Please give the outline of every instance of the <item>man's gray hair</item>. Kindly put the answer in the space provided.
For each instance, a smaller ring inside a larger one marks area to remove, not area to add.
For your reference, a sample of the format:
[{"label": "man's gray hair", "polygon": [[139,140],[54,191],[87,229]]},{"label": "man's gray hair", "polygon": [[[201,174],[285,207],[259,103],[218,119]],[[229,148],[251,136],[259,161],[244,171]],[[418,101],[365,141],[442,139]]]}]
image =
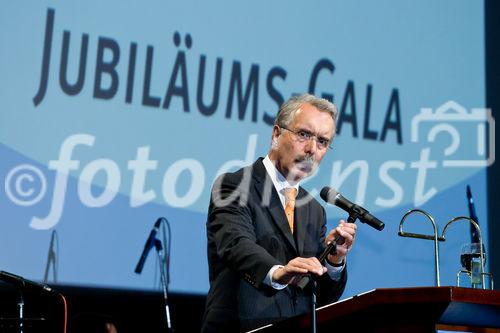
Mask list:
[{"label": "man's gray hair", "polygon": [[303,95],[293,96],[282,104],[278,113],[275,120],[275,125],[287,127],[292,121],[294,117],[297,110],[304,104],[309,104],[311,105],[320,111],[329,113],[332,117],[334,123],[336,123],[337,113],[337,109],[335,105],[326,99],[320,98],[310,94],[301,94]]}]

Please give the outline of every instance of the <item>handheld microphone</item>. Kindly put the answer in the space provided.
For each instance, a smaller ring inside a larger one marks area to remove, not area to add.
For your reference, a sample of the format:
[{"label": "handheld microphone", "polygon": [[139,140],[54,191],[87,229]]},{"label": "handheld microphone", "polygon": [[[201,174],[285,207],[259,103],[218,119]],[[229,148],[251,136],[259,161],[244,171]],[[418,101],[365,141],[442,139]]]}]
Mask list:
[{"label": "handheld microphone", "polygon": [[328,203],[335,205],[340,208],[347,212],[351,215],[352,214],[362,222],[367,224],[376,229],[380,231],[384,229],[385,225],[384,223],[371,214],[366,209],[351,202],[340,194],[335,189],[328,187],[324,187],[319,194],[321,198]]},{"label": "handheld microphone", "polygon": [[20,288],[29,288],[29,287],[37,289],[41,289],[45,291],[50,293],[55,292],[50,286],[32,281],[29,280],[17,275],[4,271],[0,271],[0,280],[13,284],[19,287]]},{"label": "handheld microphone", "polygon": [[[350,217],[355,217],[351,222],[354,222],[356,218],[359,218],[361,222],[365,223],[380,231],[384,229],[385,225],[384,223],[369,213],[366,209],[351,202],[345,198],[333,188],[325,187],[320,191],[320,196],[323,200],[340,208],[349,213]],[[344,238],[338,235],[333,241],[328,244],[318,258],[319,262],[323,262],[329,254],[334,254],[336,251],[336,246],[344,243]],[[311,275],[309,274],[303,277],[297,284],[297,286],[300,290],[304,289],[311,279]]]},{"label": "handheld microphone", "polygon": [[155,223],[153,229],[152,229],[148,238],[144,246],[144,248],[140,258],[135,269],[135,273],[140,274],[141,274],[144,265],[148,255],[152,247],[155,245],[156,235],[158,233],[162,218],[158,218],[158,219]]}]

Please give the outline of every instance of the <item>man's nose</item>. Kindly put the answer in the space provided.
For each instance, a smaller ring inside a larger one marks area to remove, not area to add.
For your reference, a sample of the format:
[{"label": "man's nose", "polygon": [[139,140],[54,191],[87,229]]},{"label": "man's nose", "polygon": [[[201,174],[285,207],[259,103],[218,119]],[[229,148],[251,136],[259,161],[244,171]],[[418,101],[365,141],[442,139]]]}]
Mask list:
[{"label": "man's nose", "polygon": [[317,148],[317,143],[314,137],[311,137],[306,143],[304,148],[306,153],[314,154],[316,152]]}]

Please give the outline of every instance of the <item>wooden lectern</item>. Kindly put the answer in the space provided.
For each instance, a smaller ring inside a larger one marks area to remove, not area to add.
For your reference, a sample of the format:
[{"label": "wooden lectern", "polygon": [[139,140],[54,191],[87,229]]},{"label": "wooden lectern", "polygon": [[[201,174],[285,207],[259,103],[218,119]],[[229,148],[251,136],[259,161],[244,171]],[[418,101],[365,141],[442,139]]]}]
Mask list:
[{"label": "wooden lectern", "polygon": [[[417,288],[385,289],[375,289],[317,309],[317,332],[417,332],[434,332],[438,330],[472,332],[500,332],[500,291],[485,290],[454,287],[421,287]],[[310,315],[294,317],[262,328],[255,331],[260,333],[277,332],[310,332]]]}]

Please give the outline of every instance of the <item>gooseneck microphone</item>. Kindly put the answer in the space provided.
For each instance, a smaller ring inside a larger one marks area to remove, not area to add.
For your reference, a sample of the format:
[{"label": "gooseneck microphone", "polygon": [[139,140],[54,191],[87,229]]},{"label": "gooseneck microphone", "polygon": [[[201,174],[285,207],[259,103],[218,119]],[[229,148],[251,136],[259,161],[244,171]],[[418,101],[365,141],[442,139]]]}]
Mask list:
[{"label": "gooseneck microphone", "polygon": [[[474,201],[472,196],[471,189],[469,185],[467,185],[466,190],[467,199],[469,212],[469,215],[472,220],[478,224],[479,224],[478,218],[476,213]],[[470,224],[471,243],[479,243],[479,237],[478,233],[473,224]]]},{"label": "gooseneck microphone", "polygon": [[354,216],[354,219],[358,218],[362,223],[365,223],[376,229],[380,231],[384,229],[385,225],[384,223],[371,214],[366,209],[351,202],[340,194],[334,189],[329,187],[325,187],[320,191],[320,196],[323,200],[340,208],[349,213],[350,216]]},{"label": "gooseneck microphone", "polygon": [[160,225],[162,220],[162,218],[158,218],[154,225],[153,229],[152,229],[148,238],[144,246],[144,248],[140,258],[135,269],[135,273],[140,274],[142,272],[145,262],[150,251],[155,245],[156,236],[159,230]]}]

